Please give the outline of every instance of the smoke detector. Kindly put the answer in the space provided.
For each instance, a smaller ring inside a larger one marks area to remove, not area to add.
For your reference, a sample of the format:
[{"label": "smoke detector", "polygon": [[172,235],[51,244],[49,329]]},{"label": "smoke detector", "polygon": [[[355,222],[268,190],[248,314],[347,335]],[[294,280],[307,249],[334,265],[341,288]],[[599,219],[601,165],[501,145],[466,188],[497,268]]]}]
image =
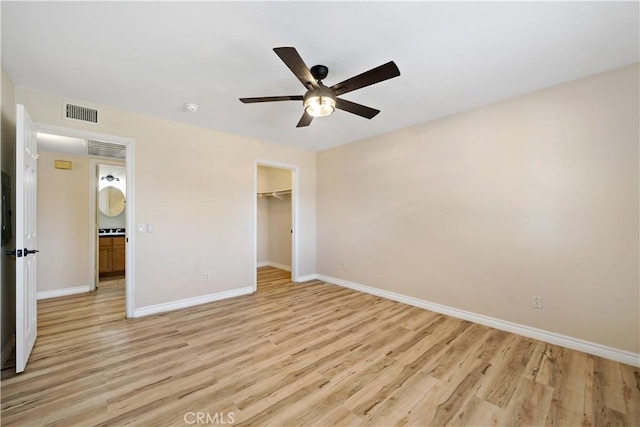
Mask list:
[{"label": "smoke detector", "polygon": [[185,105],[184,103],[184,108],[188,111],[194,113],[198,111],[199,107],[200,106],[194,103],[186,103]]}]

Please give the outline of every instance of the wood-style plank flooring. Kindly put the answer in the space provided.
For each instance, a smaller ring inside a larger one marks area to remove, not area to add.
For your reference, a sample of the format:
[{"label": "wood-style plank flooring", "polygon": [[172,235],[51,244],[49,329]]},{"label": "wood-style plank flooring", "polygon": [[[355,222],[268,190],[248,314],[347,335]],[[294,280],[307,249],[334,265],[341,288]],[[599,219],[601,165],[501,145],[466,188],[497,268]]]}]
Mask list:
[{"label": "wood-style plank flooring", "polygon": [[259,269],[258,293],[140,319],[124,320],[123,282],[117,281],[102,286],[96,293],[39,301],[39,336],[26,371],[16,376],[9,368],[2,371],[2,426],[58,426],[124,425],[147,426],[215,424],[301,426],[365,425],[370,426],[439,426],[530,425],[573,426],[640,425],[640,369],[317,281],[292,285],[287,272],[268,267]]}]

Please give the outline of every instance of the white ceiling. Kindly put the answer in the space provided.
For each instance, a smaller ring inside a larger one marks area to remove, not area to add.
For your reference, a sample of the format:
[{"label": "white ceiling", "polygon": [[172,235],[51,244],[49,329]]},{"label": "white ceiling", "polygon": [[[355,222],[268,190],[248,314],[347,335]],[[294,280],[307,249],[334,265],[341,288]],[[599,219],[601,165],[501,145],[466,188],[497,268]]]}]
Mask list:
[{"label": "white ceiling", "polygon": [[[102,104],[277,143],[318,150],[369,137],[639,61],[639,2],[176,2],[2,2],[2,64],[17,86],[58,94],[67,99]],[[321,63],[331,70],[324,84],[331,85],[393,59],[402,73],[400,77],[346,94],[343,98],[382,110],[380,114],[370,121],[342,111],[315,120],[307,129],[294,127],[302,114],[301,102],[241,104],[238,97],[301,95],[306,90],[271,49],[278,46],[295,46],[309,67]],[[199,113],[187,113],[182,107],[187,101],[201,105]]]}]

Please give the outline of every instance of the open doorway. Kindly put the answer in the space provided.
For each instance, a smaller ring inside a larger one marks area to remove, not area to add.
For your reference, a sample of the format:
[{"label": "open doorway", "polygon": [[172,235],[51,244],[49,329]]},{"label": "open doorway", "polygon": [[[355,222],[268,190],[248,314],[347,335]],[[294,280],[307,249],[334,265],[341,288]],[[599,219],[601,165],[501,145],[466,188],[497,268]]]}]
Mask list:
[{"label": "open doorway", "polygon": [[126,202],[126,171],[125,162],[108,162],[104,160],[92,160],[93,169],[95,173],[97,184],[94,189],[97,202],[95,215],[96,219],[96,232],[98,236],[98,247],[96,253],[96,272],[95,287],[106,286],[124,289],[126,273],[126,231],[127,227],[125,210]]},{"label": "open doorway", "polygon": [[[256,180],[255,184],[256,192],[255,218],[256,236],[256,268],[270,267],[290,272],[291,281],[295,282],[297,275],[297,238],[296,234],[297,212],[297,167],[269,162],[256,162]],[[256,291],[257,289],[257,269],[256,271]]]},{"label": "open doorway", "polygon": [[[40,252],[39,277],[48,279],[38,284],[38,299],[42,299],[93,291],[99,283],[99,209],[100,189],[107,187],[119,187],[125,196],[118,202],[117,194],[109,195],[107,202],[121,205],[123,210],[111,218],[125,227],[110,227],[120,240],[116,253],[116,263],[123,266],[122,271],[121,284],[124,290],[124,315],[128,318],[134,317],[133,245],[135,236],[126,226],[133,216],[133,139],[41,124],[36,124],[40,155],[39,170],[51,169],[51,177],[64,180],[68,185],[40,186],[37,199],[50,197],[49,206],[38,206],[38,231],[48,250]],[[65,232],[53,220],[57,216],[62,221],[68,219],[64,212],[73,213],[75,220],[66,222],[73,225],[73,232]],[[113,182],[106,178],[110,171],[100,175],[100,165],[118,168],[119,186],[112,170]],[[64,196],[75,200],[73,207],[60,199],[60,195],[71,190],[75,193]],[[63,277],[69,270],[76,272],[72,280]],[[70,247],[60,247],[63,241]],[[43,175],[43,182],[52,183],[52,178],[47,182]],[[47,256],[51,257],[51,262],[47,263]]]}]

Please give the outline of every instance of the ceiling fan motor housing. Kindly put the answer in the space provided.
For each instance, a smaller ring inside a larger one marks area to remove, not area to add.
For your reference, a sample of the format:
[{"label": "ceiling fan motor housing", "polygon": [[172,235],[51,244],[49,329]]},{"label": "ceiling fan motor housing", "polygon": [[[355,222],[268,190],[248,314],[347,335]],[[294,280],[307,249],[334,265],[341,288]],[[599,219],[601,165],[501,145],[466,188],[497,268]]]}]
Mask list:
[{"label": "ceiling fan motor housing", "polygon": [[327,66],[321,65],[316,65],[310,68],[310,70],[314,78],[318,81],[325,79],[327,76],[329,71]]}]

